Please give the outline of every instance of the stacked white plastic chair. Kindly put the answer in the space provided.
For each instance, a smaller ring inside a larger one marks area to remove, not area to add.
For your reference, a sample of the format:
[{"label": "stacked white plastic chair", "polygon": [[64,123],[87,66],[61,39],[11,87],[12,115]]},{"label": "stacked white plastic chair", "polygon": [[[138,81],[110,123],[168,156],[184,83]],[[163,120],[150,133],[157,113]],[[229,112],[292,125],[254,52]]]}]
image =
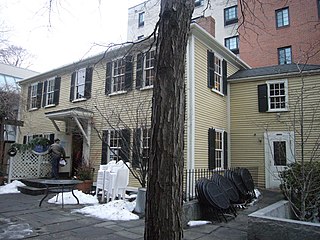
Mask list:
[{"label": "stacked white plastic chair", "polygon": [[96,197],[100,189],[102,190],[102,194],[101,201],[103,202],[106,196],[106,201],[108,202],[110,198],[113,200],[117,197],[123,199],[125,198],[125,194],[129,181],[129,170],[122,160],[121,160],[116,163],[115,161],[111,161],[106,165],[101,165],[98,172],[96,192]]},{"label": "stacked white plastic chair", "polygon": [[112,188],[110,187],[114,183],[110,182],[112,179],[110,175],[110,173],[113,165],[114,166],[116,163],[116,161],[110,161],[108,164],[104,165],[100,165],[100,169],[99,169],[97,177],[96,192],[96,198],[100,190],[102,191],[102,199],[100,200],[104,201],[105,193],[105,191],[110,194],[111,194]]}]

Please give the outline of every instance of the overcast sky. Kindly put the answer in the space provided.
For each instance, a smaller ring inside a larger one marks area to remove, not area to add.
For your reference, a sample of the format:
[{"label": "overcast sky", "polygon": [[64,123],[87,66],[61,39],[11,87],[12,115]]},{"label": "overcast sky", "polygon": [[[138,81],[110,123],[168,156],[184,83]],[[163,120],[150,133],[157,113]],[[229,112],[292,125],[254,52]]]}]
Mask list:
[{"label": "overcast sky", "polygon": [[126,41],[127,31],[127,18],[128,8],[140,3],[145,0],[118,0],[114,1],[108,0],[53,0],[52,10],[49,18],[48,6],[49,0],[0,0],[0,18],[1,28],[5,27],[10,30],[6,35],[11,43],[22,47],[26,49],[35,56],[29,69],[41,72],[47,71],[78,60],[84,57],[93,55],[104,50],[101,48],[93,47],[94,43],[102,44],[117,43]]}]

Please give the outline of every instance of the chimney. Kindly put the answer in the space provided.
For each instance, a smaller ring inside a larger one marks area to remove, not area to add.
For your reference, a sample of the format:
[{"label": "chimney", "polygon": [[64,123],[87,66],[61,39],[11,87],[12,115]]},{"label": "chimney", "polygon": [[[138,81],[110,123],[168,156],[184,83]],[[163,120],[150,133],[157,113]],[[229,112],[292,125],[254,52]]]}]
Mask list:
[{"label": "chimney", "polygon": [[214,37],[215,37],[215,22],[214,18],[213,18],[210,16],[206,17],[201,17],[195,20],[195,21],[198,25],[204,29]]}]

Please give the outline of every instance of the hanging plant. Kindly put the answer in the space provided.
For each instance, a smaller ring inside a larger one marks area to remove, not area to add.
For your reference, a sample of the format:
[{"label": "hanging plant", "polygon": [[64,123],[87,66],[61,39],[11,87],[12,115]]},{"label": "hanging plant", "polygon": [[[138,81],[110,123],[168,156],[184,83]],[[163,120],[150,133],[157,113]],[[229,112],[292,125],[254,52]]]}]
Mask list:
[{"label": "hanging plant", "polygon": [[41,137],[37,137],[33,139],[28,143],[26,144],[20,144],[16,143],[12,144],[11,148],[14,149],[16,149],[21,152],[24,152],[28,150],[32,150],[34,153],[39,154],[46,154],[48,151],[49,147],[51,144],[50,140],[46,138]]}]

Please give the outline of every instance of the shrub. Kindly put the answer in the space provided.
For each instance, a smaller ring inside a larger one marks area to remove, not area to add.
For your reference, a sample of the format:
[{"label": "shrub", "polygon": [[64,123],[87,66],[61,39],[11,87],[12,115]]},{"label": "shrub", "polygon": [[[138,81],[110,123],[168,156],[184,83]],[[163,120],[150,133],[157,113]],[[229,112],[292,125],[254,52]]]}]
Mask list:
[{"label": "shrub", "polygon": [[292,209],[296,216],[299,220],[308,221],[319,221],[320,215],[319,216],[320,206],[320,162],[308,162],[304,164],[304,174],[303,176],[302,165],[301,163],[293,163],[285,170],[280,174],[282,184],[280,186],[282,192],[286,198],[290,201]]}]

